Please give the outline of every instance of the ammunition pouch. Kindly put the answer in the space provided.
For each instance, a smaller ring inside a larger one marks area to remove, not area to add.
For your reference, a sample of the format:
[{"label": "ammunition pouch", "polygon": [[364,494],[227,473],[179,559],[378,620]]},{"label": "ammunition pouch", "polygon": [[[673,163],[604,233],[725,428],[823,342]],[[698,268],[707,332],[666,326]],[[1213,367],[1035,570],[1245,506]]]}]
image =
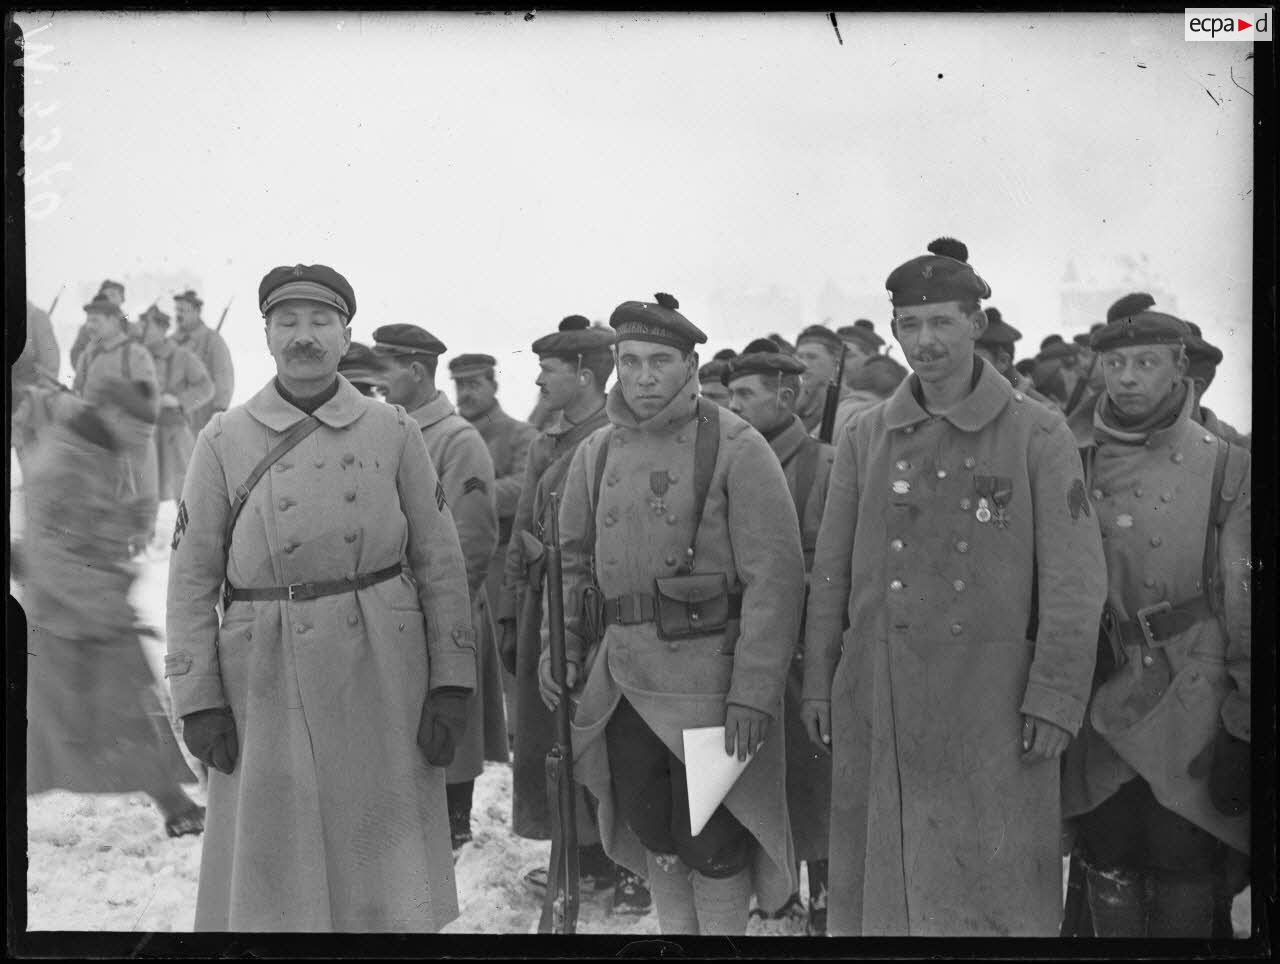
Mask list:
[{"label": "ammunition pouch", "polygon": [[727,575],[721,571],[660,578],[654,580],[654,615],[659,638],[666,640],[677,640],[722,633],[731,617]]}]

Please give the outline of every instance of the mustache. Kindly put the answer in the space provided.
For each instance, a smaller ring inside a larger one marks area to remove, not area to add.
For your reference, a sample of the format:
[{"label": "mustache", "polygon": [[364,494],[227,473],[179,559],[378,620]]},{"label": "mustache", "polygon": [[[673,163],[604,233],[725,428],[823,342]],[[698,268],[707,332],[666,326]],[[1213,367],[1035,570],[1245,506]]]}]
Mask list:
[{"label": "mustache", "polygon": [[928,349],[921,349],[913,353],[911,357],[915,360],[927,362],[939,360],[946,357],[946,351]]},{"label": "mustache", "polygon": [[311,343],[293,344],[284,351],[286,358],[308,360],[321,360],[327,355],[327,351],[318,345]]}]

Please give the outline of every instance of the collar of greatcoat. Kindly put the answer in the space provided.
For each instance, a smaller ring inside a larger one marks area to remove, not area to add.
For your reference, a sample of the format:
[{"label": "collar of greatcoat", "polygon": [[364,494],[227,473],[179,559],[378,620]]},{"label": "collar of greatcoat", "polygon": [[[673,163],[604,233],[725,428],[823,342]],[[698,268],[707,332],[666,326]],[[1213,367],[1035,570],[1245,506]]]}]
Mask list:
[{"label": "collar of greatcoat", "polygon": [[626,428],[648,433],[659,433],[677,430],[695,416],[699,397],[699,383],[696,368],[684,385],[664,408],[648,419],[639,420],[623,397],[620,383],[616,383],[609,393],[606,403],[606,412],[611,423],[620,428]]},{"label": "collar of greatcoat", "polygon": [[455,408],[446,395],[442,392],[437,392],[435,398],[408,414],[414,419],[420,427],[424,429],[434,425],[455,412]]},{"label": "collar of greatcoat", "polygon": [[[360,418],[370,405],[382,404],[364,397],[344,376],[338,375],[338,389],[335,395],[312,413],[325,426],[336,429],[345,428]],[[305,417],[305,413],[284,400],[276,390],[273,379],[246,403],[245,408],[252,417],[273,431],[284,432]]]},{"label": "collar of greatcoat", "polygon": [[[1095,403],[1088,411],[1089,419],[1088,429],[1089,434],[1082,439],[1081,433],[1077,430],[1077,441],[1080,446],[1096,445],[1111,438],[1122,441],[1134,442],[1135,438],[1126,438],[1125,433],[1112,431],[1102,421],[1102,412],[1108,396],[1105,391],[1100,392]],[[1183,404],[1178,416],[1170,426],[1149,433],[1144,444],[1148,447],[1161,447],[1168,442],[1172,442],[1185,423],[1191,420],[1195,409],[1194,384],[1188,376],[1182,379],[1186,388],[1186,392]]]},{"label": "collar of greatcoat", "polygon": [[769,443],[781,463],[785,465],[795,454],[808,436],[803,423],[799,417],[793,415],[792,421],[774,438]]},{"label": "collar of greatcoat", "polygon": [[[980,431],[1000,413],[1015,395],[1014,388],[984,359],[980,359],[982,368],[977,385],[969,394],[941,417],[963,431],[972,432]],[[918,376],[912,372],[896,389],[885,404],[885,424],[888,429],[897,430],[926,420],[932,417],[916,400],[915,389],[919,382]]]}]

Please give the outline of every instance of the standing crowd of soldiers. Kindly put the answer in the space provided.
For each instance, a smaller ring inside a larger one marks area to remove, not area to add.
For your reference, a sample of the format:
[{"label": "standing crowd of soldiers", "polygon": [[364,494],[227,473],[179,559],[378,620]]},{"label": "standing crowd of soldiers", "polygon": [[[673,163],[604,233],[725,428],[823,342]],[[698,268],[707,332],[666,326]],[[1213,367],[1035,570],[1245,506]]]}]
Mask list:
[{"label": "standing crowd of soldiers", "polygon": [[[356,292],[327,265],[276,267],[263,278],[257,297],[277,375],[244,405],[229,408],[194,292],[179,300],[183,339],[164,339],[165,317],[143,315],[143,352],[112,328],[106,292],[86,307],[97,338],[76,369],[86,405],[52,419],[69,430],[96,412],[139,505],[180,493],[169,571],[166,674],[185,745],[210,770],[197,930],[435,931],[458,915],[453,861],[471,836],[471,792],[485,760],[513,761],[512,831],[524,838],[574,840],[582,886],[613,890],[614,913],[656,911],[663,934],[744,934],[750,915],[802,914],[811,935],[1230,937],[1230,900],[1248,881],[1250,769],[1250,443],[1201,404],[1222,355],[1193,327],[1135,292],[1072,342],[1051,335],[1024,373],[1012,360],[1020,333],[1000,316],[963,243],[943,238],[888,274],[892,331],[908,367],[892,359],[872,321],[760,337],[698,365],[704,334],[666,293],[618,305],[605,328],[573,314],[531,346],[539,362],[537,428],[502,412],[493,356],[463,353],[449,362],[457,409],[436,386],[441,339],[413,323],[377,327],[371,348],[351,341]],[[747,764],[699,832],[692,833],[685,731],[723,726],[725,751]],[[562,700],[571,712],[577,821],[565,833],[545,777]],[[548,565],[558,566],[564,624],[553,623]],[[144,403],[128,399],[119,382],[158,385]],[[525,881],[545,890],[565,883],[535,867]],[[157,450],[162,426],[196,431]],[[163,414],[206,412],[198,426]],[[1063,857],[1073,868],[1064,912]]]}]

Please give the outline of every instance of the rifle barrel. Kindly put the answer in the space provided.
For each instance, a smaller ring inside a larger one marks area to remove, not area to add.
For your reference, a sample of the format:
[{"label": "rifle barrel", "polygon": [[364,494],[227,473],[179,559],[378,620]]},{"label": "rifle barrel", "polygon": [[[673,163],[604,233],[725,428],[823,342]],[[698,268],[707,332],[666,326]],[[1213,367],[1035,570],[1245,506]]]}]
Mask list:
[{"label": "rifle barrel", "polygon": [[819,432],[819,440],[830,445],[834,434],[834,423],[839,402],[839,398],[842,387],[847,353],[847,346],[843,346],[833,382],[827,386],[827,392]]}]

